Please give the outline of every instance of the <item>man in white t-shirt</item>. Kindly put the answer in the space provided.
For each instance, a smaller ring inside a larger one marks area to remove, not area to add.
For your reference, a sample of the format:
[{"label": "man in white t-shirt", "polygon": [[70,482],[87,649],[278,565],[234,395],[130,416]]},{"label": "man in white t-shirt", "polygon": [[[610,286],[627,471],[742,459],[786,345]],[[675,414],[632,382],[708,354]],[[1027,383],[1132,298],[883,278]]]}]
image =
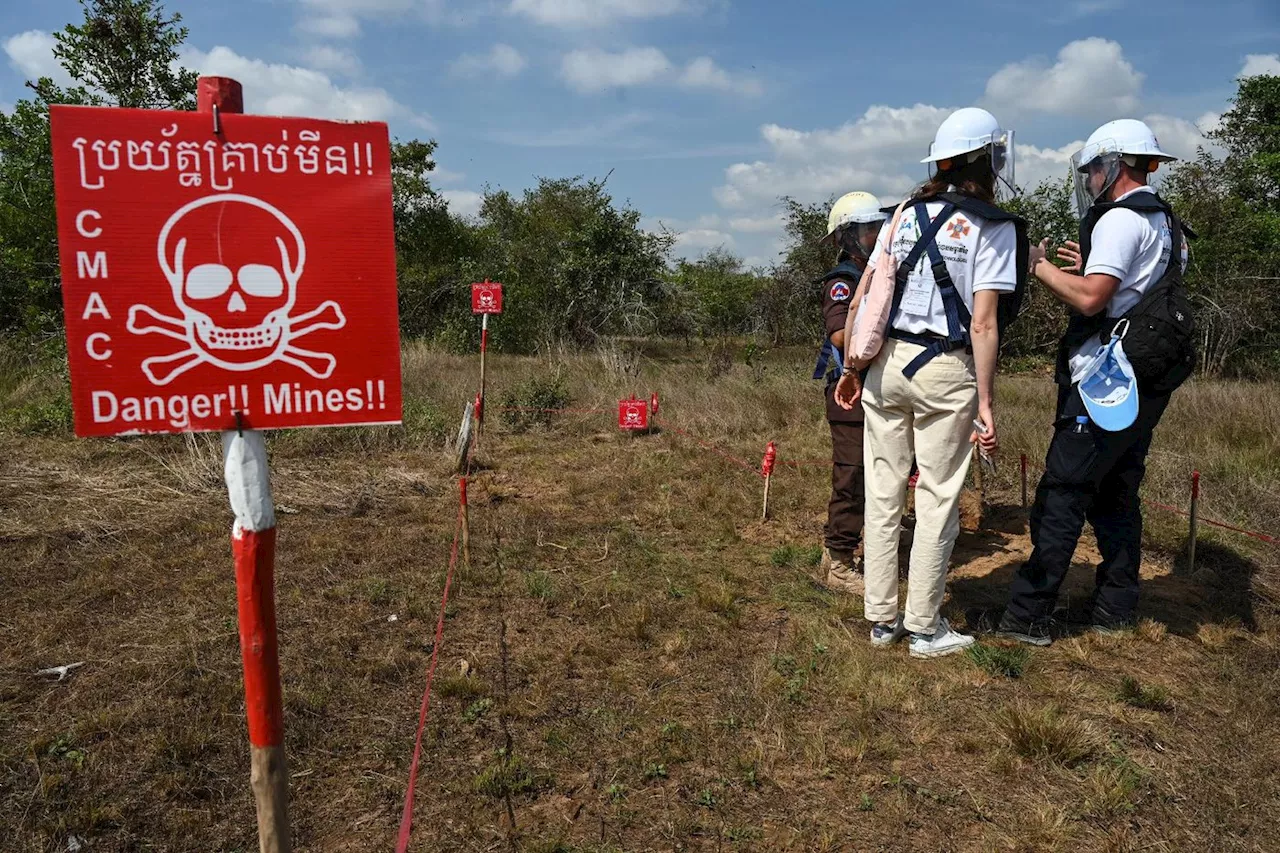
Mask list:
[{"label": "man in white t-shirt", "polygon": [[[1147,126],[1136,120],[1119,120],[1098,128],[1075,159],[1079,208],[1084,214],[1080,244],[1070,243],[1056,254],[1067,264],[1062,269],[1046,260],[1046,242],[1032,250],[1031,272],[1074,312],[1059,349],[1057,373],[1059,396],[1054,433],[1031,515],[1032,555],[1014,577],[1009,604],[997,628],[1002,635],[1037,645],[1050,644],[1058,592],[1070,566],[1086,520],[1095,528],[1101,558],[1088,618],[1097,630],[1116,631],[1133,625],[1138,598],[1142,524],[1139,491],[1154,430],[1169,402],[1169,393],[1155,393],[1138,386],[1138,419],[1125,429],[1111,432],[1091,422],[1077,388],[1104,336],[1166,275],[1173,255],[1174,213],[1146,182],[1161,162],[1171,161]],[[1185,268],[1186,246],[1180,239],[1178,263]]]}]

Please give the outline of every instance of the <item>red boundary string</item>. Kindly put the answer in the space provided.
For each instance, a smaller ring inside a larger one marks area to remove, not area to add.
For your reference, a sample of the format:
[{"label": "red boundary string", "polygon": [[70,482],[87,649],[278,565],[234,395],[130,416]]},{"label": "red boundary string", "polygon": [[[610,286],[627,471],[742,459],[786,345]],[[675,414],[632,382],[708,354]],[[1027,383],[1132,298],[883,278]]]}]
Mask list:
[{"label": "red boundary string", "polygon": [[420,709],[420,714],[406,795],[395,853],[406,853],[411,835],[414,799],[424,731],[429,712],[431,691],[443,638],[445,617],[452,581],[457,563],[462,522],[463,507],[461,497],[451,550],[449,567],[446,576],[426,683]]},{"label": "red boundary string", "polygon": [[[1234,525],[1197,515],[1198,522],[1212,527],[1237,533],[1274,546],[1280,546],[1280,537],[1240,527]],[[1185,518],[1190,518],[1190,512],[1181,508],[1149,499],[1143,498],[1142,503],[1148,506],[1178,515]],[[1200,484],[1198,475],[1192,487],[1198,490]],[[1029,485],[1029,491],[1033,491],[1033,487]]]},{"label": "red boundary string", "polygon": [[552,408],[522,407],[503,407],[496,410],[500,412],[529,413],[562,414],[562,413],[581,414],[610,414],[605,409]]},{"label": "red boundary string", "polygon": [[758,476],[765,476],[754,465],[730,454],[688,432],[655,417],[653,422],[665,430],[670,430],[693,441],[705,449],[716,454],[738,466]]},{"label": "red boundary string", "polygon": [[[1280,538],[1234,526],[1226,523],[1198,516],[1199,523],[1245,535],[1266,543],[1274,545],[1280,545]],[[1143,498],[1143,502],[1156,508],[1174,513],[1184,517],[1190,517],[1190,513],[1179,508]]]}]

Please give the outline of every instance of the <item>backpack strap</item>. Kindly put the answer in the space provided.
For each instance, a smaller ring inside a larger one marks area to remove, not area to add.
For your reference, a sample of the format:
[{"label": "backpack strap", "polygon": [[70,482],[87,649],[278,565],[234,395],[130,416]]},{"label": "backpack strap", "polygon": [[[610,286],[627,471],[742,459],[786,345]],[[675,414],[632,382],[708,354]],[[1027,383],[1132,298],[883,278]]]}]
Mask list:
[{"label": "backpack strap", "polygon": [[[834,372],[837,379],[843,374],[843,354],[830,340],[829,335],[824,337],[815,366],[812,379],[817,380],[826,378],[833,358],[835,362]],[[846,259],[815,282],[825,285],[835,279],[846,279],[856,282],[850,290],[851,299],[856,289],[856,283],[863,276],[863,270]]]},{"label": "backpack strap", "polygon": [[921,201],[915,205],[917,222],[929,222],[910,253],[898,268],[898,278],[891,318],[896,319],[905,290],[907,278],[924,253],[928,252],[935,283],[942,297],[948,330],[946,339],[929,335],[918,335],[891,328],[888,336],[923,346],[925,350],[903,368],[903,373],[909,380],[926,364],[938,355],[969,346],[969,328],[972,319],[955,286],[936,242],[937,234],[956,208],[950,202],[944,202],[942,211],[930,222],[926,205]]},{"label": "backpack strap", "polygon": [[[843,375],[843,354],[828,337],[820,350],[812,377],[813,380],[820,380],[826,378],[830,369],[834,373],[837,379]],[[831,367],[834,360],[834,368]]]}]

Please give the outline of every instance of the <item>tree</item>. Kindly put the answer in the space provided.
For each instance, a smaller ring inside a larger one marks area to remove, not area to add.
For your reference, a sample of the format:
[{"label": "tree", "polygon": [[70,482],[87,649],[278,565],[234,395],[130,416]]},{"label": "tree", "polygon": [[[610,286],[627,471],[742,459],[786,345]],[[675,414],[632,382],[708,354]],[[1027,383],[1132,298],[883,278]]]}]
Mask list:
[{"label": "tree", "polygon": [[[1019,318],[1008,330],[1001,342],[1001,355],[1005,358],[1048,360],[1054,356],[1057,343],[1066,325],[1067,311],[1061,302],[1046,288],[1033,280],[1028,287]],[[1071,180],[1065,178],[1060,181],[1043,181],[1033,192],[1020,194],[1003,204],[1006,209],[1027,219],[1029,241],[1034,245],[1047,238],[1051,247],[1063,245],[1066,241],[1078,239],[1079,222],[1074,209]]]},{"label": "tree", "polygon": [[773,269],[770,282],[758,292],[758,309],[761,325],[774,344],[822,341],[822,324],[821,317],[822,292],[816,281],[835,265],[835,251],[818,243],[826,233],[827,215],[835,197],[823,203],[804,204],[790,197],[780,199],[786,211],[785,232],[789,241],[783,260]]},{"label": "tree", "polygon": [[165,18],[162,6],[152,0],[81,0],[85,18],[82,26],[70,25],[56,36],[55,56],[79,85],[63,90],[47,77],[28,83],[35,97],[17,102],[11,114],[0,113],[0,330],[18,329],[52,339],[62,319],[49,124],[50,104],[101,104],[188,109],[194,107],[196,73],[176,68],[177,50],[188,33],[177,14]]},{"label": "tree", "polygon": [[180,25],[181,14],[165,17],[163,5],[152,0],[80,0],[84,13],[84,23],[78,26],[71,24],[54,36],[57,43],[53,53],[69,74],[105,104],[132,108],[186,110],[194,109],[197,73],[178,66],[178,49],[188,36],[188,29]]},{"label": "tree", "polygon": [[523,310],[504,318],[490,338],[496,348],[524,353],[552,345],[592,346],[603,335],[648,333],[655,328],[656,307],[664,297],[668,255],[675,238],[667,233],[654,234],[639,227],[640,212],[615,206],[603,180],[544,179],[518,197],[507,191],[486,192],[479,215],[478,254],[469,268],[502,281]]},{"label": "tree", "polygon": [[428,175],[435,169],[434,153],[436,141],[411,140],[392,144],[392,201],[395,232],[401,329],[407,335],[424,336],[438,329],[440,318],[466,301],[466,259],[474,257],[477,251],[475,230],[449,212],[446,200],[433,189]]},{"label": "tree", "polygon": [[1241,79],[1233,106],[1210,137],[1227,152],[1221,159],[1201,150],[1198,158],[1177,165],[1165,183],[1164,190],[1181,217],[1199,232],[1199,239],[1192,241],[1187,281],[1195,306],[1201,337],[1201,364],[1210,374],[1271,375],[1280,364],[1280,77],[1264,75]]},{"label": "tree", "polygon": [[[704,337],[747,334],[757,330],[757,298],[762,288],[768,286],[768,280],[745,269],[740,258],[722,248],[709,251],[696,261],[680,260],[676,265],[672,278],[675,289],[684,298],[674,299],[670,294],[673,304],[666,307],[679,309],[667,312],[675,321],[684,320],[696,332]],[[677,334],[685,333],[686,329],[676,329]]]}]

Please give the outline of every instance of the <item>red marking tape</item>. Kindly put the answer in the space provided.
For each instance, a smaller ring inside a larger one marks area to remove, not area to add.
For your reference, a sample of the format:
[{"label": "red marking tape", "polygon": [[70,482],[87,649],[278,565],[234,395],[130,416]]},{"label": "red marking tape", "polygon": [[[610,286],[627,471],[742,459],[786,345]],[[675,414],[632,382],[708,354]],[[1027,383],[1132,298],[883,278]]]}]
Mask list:
[{"label": "red marking tape", "polygon": [[420,714],[403,813],[396,846],[396,853],[406,853],[411,835],[414,797],[422,747],[422,741],[430,705],[431,690],[443,638],[445,617],[450,591],[459,553],[459,543],[465,499],[465,479],[461,485],[459,513],[456,520],[450,560],[439,610],[438,618],[426,683],[420,710]]},{"label": "red marking tape", "polygon": [[274,598],[274,559],[276,532],[274,527],[256,533],[238,527],[233,534],[233,551],[235,565],[240,638],[242,653],[248,726],[251,743],[258,747],[273,747],[283,744],[283,723]]}]

